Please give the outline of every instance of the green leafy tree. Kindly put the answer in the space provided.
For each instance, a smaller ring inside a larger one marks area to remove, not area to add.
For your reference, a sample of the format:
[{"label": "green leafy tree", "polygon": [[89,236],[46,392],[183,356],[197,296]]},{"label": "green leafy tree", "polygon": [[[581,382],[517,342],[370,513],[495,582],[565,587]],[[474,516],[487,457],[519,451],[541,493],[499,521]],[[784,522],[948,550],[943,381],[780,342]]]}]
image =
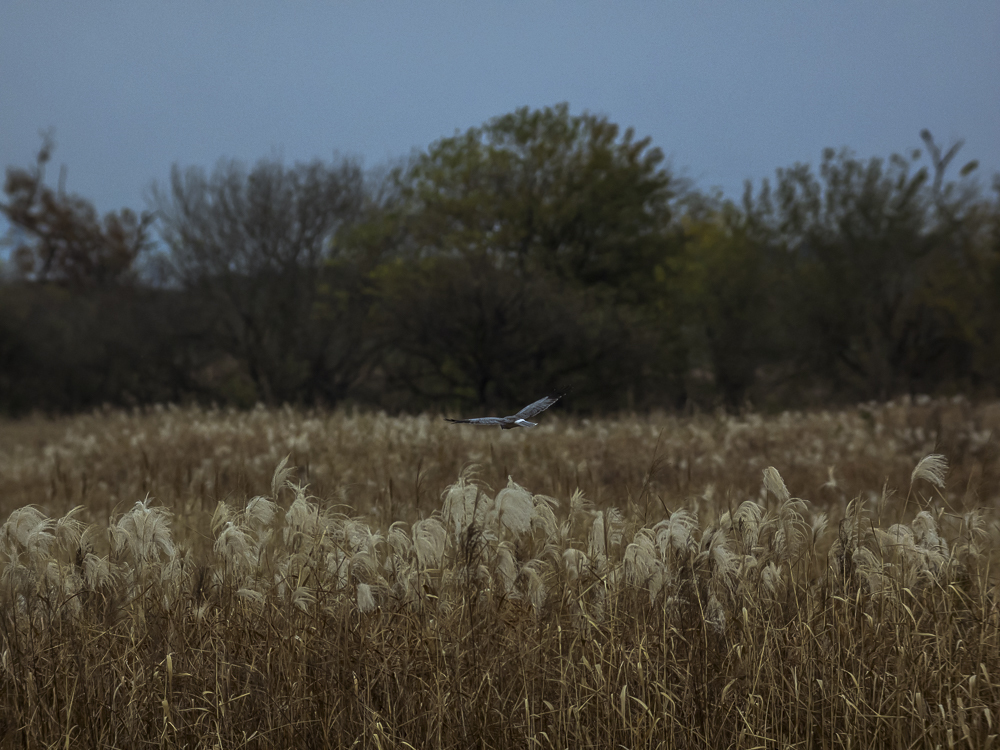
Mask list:
[{"label": "green leafy tree", "polygon": [[402,391],[416,397],[420,405],[443,401],[503,408],[530,395],[568,386],[574,388],[575,396],[603,406],[617,406],[641,365],[641,331],[630,325],[622,310],[589,304],[587,296],[545,276],[525,279],[511,269],[499,268],[483,257],[449,257],[440,255],[416,261],[399,260],[383,264],[372,277],[378,301],[373,318],[388,351],[382,365],[391,391]]},{"label": "green leafy tree", "polygon": [[679,238],[674,205],[683,185],[664,168],[662,152],[602,117],[590,114],[571,115],[566,104],[538,110],[523,108],[436,143],[394,173],[394,196],[378,218],[383,231],[368,233],[381,241],[393,236],[393,264],[380,270],[375,285],[379,325],[393,354],[385,361],[386,376],[431,397],[458,396],[483,403],[521,399],[525,388],[536,390],[582,381],[577,400],[620,405],[622,392],[641,402],[656,375],[649,362],[657,356],[652,316],[647,314],[657,290],[653,270]]},{"label": "green leafy tree", "polygon": [[650,138],[636,139],[631,128],[622,132],[616,124],[594,114],[571,115],[566,104],[534,111],[526,107],[455,136],[439,140],[417,157],[401,177],[402,195],[408,206],[407,227],[412,250],[420,254],[482,254],[499,266],[515,269],[523,275],[544,272],[572,282],[604,289],[616,300],[636,303],[651,289],[650,276],[672,238],[673,202],[684,186],[663,167],[663,153],[650,145]]},{"label": "green leafy tree", "polygon": [[[787,283],[781,257],[766,243],[756,241],[748,234],[744,214],[729,201],[710,200],[693,207],[683,219],[685,241],[679,251],[668,256],[657,270],[657,279],[664,285],[660,303],[664,331],[676,335],[671,351],[688,399],[708,405],[719,401],[728,408],[739,408],[754,400],[768,401],[781,371],[780,360],[785,327],[780,311],[783,284]],[[765,386],[769,392],[754,391],[757,385]]]},{"label": "green leafy tree", "polygon": [[[751,235],[780,249],[791,258],[794,283],[787,288],[787,319],[796,324],[795,354],[800,366],[820,374],[839,394],[868,398],[886,398],[896,393],[930,390],[940,383],[962,378],[975,346],[973,315],[965,302],[984,294],[981,260],[970,253],[969,232],[979,204],[973,184],[946,182],[943,174],[958,148],[952,148],[945,158],[932,148],[933,168],[916,167],[922,153],[861,161],[848,151],[825,150],[818,179],[805,164],[778,171],[774,190],[766,180],[755,197],[748,186],[745,203]],[[962,172],[963,181],[975,166],[970,164]]]}]

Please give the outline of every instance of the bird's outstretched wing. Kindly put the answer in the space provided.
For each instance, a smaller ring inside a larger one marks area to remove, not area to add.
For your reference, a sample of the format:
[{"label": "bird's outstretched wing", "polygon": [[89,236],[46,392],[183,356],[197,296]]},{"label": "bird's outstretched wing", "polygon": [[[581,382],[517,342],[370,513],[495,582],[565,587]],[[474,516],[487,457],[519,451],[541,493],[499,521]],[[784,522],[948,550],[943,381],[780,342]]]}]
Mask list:
[{"label": "bird's outstretched wing", "polygon": [[525,407],[513,416],[514,419],[529,419],[547,409],[559,400],[565,393],[557,393],[545,397]]},{"label": "bird's outstretched wing", "polygon": [[485,417],[481,418],[461,419],[452,419],[446,418],[446,421],[453,423],[465,423],[485,425],[502,425],[508,423],[509,418],[495,417]]}]

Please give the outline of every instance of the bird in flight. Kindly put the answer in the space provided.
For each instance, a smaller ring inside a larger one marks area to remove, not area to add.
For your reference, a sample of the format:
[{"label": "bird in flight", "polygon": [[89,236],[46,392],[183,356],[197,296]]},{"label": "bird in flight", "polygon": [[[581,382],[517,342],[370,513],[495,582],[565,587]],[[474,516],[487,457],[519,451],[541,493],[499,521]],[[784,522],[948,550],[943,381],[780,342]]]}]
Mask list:
[{"label": "bird in flight", "polygon": [[525,407],[512,416],[500,417],[486,417],[467,419],[445,419],[453,423],[463,423],[483,425],[495,425],[504,430],[515,428],[519,426],[529,428],[535,427],[536,423],[527,420],[548,409],[566,393],[558,393],[543,398]]}]

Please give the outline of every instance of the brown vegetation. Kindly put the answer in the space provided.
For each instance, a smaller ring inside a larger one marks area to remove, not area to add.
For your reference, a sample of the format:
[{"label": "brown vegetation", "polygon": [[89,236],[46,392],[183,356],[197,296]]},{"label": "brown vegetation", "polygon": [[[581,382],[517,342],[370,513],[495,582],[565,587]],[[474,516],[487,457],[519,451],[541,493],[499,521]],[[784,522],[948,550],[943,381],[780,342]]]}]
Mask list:
[{"label": "brown vegetation", "polygon": [[536,430],[504,432],[449,425],[436,417],[396,418],[287,410],[236,412],[166,408],[0,425],[0,630],[0,740],[6,746],[387,747],[988,747],[996,742],[1000,687],[996,577],[999,407],[952,400],[867,405],[844,411],[757,416],[656,416],[580,421],[552,413]]}]

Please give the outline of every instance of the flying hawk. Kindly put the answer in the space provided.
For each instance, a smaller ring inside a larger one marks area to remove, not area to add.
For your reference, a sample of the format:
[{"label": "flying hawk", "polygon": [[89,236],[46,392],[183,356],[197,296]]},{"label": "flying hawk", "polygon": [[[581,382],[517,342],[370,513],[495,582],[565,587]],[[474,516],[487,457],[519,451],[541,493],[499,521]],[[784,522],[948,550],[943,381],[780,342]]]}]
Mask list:
[{"label": "flying hawk", "polygon": [[495,425],[504,430],[515,428],[519,426],[530,428],[535,427],[536,423],[527,420],[547,409],[559,400],[566,393],[560,393],[547,396],[525,407],[514,415],[505,417],[487,417],[467,419],[445,419],[453,423],[465,423],[483,425]]}]

